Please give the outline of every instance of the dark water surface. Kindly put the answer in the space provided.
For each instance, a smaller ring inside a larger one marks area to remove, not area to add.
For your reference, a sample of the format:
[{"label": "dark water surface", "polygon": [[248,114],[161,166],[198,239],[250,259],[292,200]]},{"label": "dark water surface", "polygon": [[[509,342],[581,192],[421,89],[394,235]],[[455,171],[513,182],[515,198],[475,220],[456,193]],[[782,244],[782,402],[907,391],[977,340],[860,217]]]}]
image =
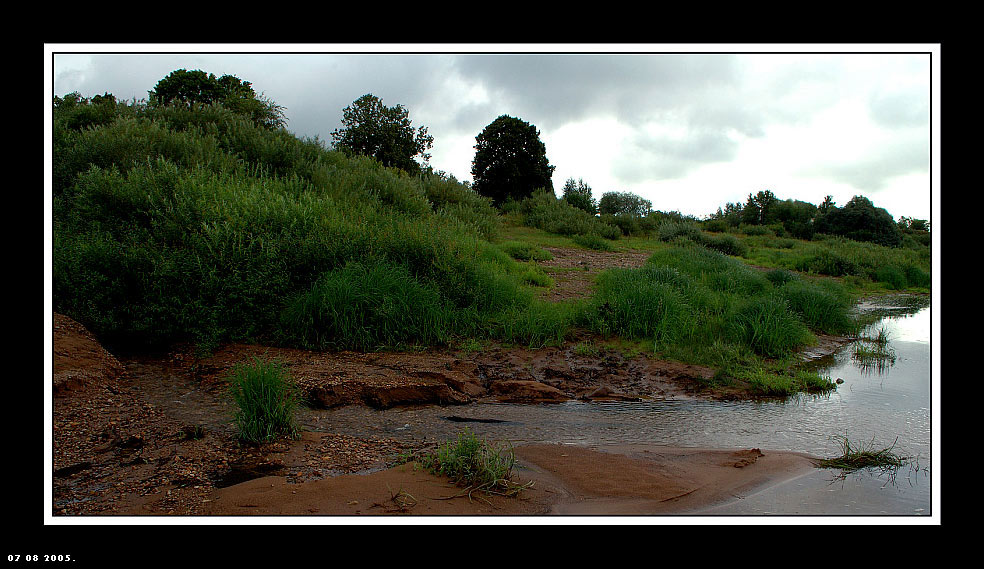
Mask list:
[{"label": "dark water surface", "polygon": [[575,402],[547,405],[477,404],[460,407],[423,407],[378,411],[355,405],[321,413],[317,428],[345,434],[401,437],[439,443],[456,436],[465,426],[489,440],[508,440],[516,444],[544,442],[583,445],[635,443],[712,448],[754,448],[802,452],[819,457],[840,456],[845,436],[853,447],[888,448],[910,459],[909,464],[895,471],[864,470],[846,475],[839,471],[824,469],[707,512],[716,515],[768,514],[822,516],[852,515],[931,516],[932,385],[940,380],[932,376],[930,362],[930,309],[926,301],[905,306],[866,304],[858,308],[882,316],[864,335],[874,335],[881,326],[889,333],[888,349],[895,357],[874,362],[856,360],[851,344],[817,364],[823,374],[843,381],[834,393],[824,396],[800,396],[773,402],[650,401],[617,403]]}]

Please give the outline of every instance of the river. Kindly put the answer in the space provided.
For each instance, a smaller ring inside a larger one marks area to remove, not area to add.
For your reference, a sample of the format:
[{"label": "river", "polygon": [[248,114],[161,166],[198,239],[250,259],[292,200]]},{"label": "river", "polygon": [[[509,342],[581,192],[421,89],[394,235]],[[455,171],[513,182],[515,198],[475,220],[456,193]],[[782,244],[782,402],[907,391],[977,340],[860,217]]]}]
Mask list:
[{"label": "river", "polygon": [[[857,359],[853,343],[815,364],[826,377],[843,380],[834,392],[823,396],[796,396],[783,401],[757,402],[729,402],[678,400],[608,403],[574,401],[551,405],[477,404],[460,407],[420,407],[378,411],[359,406],[346,406],[323,415],[318,427],[342,434],[396,436],[438,442],[454,438],[466,425],[481,437],[518,444],[544,442],[591,446],[629,443],[716,448],[754,448],[802,452],[818,457],[839,456],[845,439],[854,447],[892,448],[894,453],[908,458],[907,465],[895,470],[868,469],[846,474],[838,470],[823,469],[705,512],[714,516],[745,516],[749,515],[918,517],[933,515],[933,394],[938,392],[939,379],[931,364],[931,313],[927,299],[898,305],[898,296],[891,301],[862,303],[858,308],[880,316],[861,336],[874,336],[880,328],[887,332],[886,357],[875,361]],[[463,424],[448,417],[464,417],[472,421]]]}]

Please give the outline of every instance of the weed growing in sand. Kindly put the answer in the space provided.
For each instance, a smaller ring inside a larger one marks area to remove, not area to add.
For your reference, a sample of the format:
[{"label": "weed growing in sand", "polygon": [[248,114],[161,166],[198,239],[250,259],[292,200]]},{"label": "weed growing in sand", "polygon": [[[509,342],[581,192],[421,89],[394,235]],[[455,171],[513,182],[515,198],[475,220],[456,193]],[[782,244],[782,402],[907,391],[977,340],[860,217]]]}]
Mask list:
[{"label": "weed growing in sand", "polygon": [[276,362],[268,362],[256,357],[252,363],[240,363],[233,368],[228,377],[230,393],[237,407],[233,420],[238,429],[240,440],[251,443],[268,442],[280,436],[296,438],[299,433],[292,414],[298,402],[298,395],[292,379],[284,367]]},{"label": "weed growing in sand", "polygon": [[470,429],[465,429],[454,442],[449,441],[441,445],[433,452],[416,457],[421,466],[432,473],[446,476],[457,485],[464,487],[470,499],[476,490],[485,493],[513,496],[529,486],[517,484],[511,480],[511,471],[516,462],[512,446],[504,446],[490,443],[477,437]]}]

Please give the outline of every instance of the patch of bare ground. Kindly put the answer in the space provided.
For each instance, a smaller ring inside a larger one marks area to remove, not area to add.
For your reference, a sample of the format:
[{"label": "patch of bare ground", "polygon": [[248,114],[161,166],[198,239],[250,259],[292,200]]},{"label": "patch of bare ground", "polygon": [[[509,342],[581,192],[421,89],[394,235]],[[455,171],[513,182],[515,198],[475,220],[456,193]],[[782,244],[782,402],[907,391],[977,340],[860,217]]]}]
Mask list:
[{"label": "patch of bare ground", "polygon": [[555,285],[543,295],[545,299],[551,301],[558,301],[589,297],[594,284],[594,280],[601,271],[612,268],[637,268],[642,266],[651,254],[640,250],[614,251],[596,251],[587,249],[575,248],[545,247],[553,256],[552,260],[538,262],[541,266],[551,268],[550,275]]}]

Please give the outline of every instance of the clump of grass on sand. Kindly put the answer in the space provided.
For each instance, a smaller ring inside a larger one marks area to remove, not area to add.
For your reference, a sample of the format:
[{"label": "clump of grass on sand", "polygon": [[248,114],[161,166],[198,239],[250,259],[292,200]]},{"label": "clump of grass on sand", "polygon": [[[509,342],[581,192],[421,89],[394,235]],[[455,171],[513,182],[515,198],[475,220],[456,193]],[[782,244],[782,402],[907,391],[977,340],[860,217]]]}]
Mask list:
[{"label": "clump of grass on sand", "polygon": [[512,469],[516,462],[515,455],[511,447],[491,443],[479,438],[468,428],[458,435],[456,442],[448,441],[438,447],[435,451],[414,457],[422,467],[434,474],[446,476],[457,485],[464,487],[466,495],[471,499],[474,492],[478,491],[487,494],[514,496],[531,484],[518,484],[512,480]]},{"label": "clump of grass on sand", "polygon": [[268,442],[282,436],[295,439],[299,434],[293,414],[298,402],[298,395],[292,379],[280,363],[254,358],[253,362],[237,364],[229,374],[229,391],[237,407],[233,420],[238,429],[240,440],[251,443]]},{"label": "clump of grass on sand", "polygon": [[852,444],[847,437],[841,438],[842,455],[817,461],[817,467],[839,469],[849,472],[867,468],[879,468],[889,470],[897,469],[908,462],[909,457],[901,456],[893,452],[895,445],[882,449],[876,449],[873,440],[865,444],[860,443],[856,445]]}]

